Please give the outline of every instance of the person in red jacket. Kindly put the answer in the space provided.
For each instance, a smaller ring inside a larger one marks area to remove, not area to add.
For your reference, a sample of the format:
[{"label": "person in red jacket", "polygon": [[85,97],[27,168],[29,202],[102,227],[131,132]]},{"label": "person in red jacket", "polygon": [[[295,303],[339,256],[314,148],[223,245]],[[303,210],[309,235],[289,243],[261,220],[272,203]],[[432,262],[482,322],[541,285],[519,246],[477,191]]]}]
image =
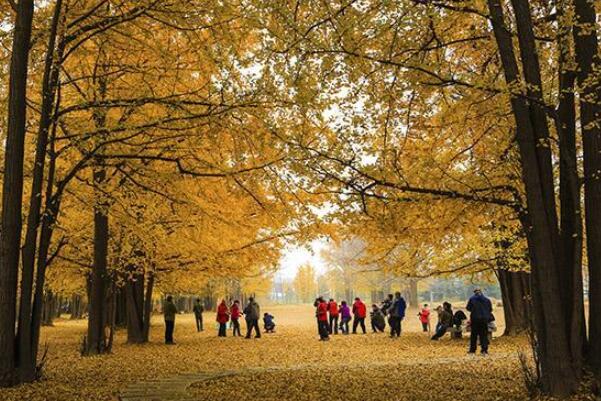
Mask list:
[{"label": "person in red jacket", "polygon": [[233,336],[235,337],[236,335],[240,337],[241,333],[239,319],[241,315],[240,307],[239,305],[239,301],[235,300],[231,307],[231,317],[233,329]]},{"label": "person in red jacket", "polygon": [[320,339],[321,341],[325,341],[329,340],[328,314],[328,305],[322,297],[318,298],[316,314],[318,322]]},{"label": "person in red jacket", "polygon": [[217,309],[217,316],[216,320],[219,324],[219,332],[218,337],[226,337],[227,325],[228,320],[229,322],[229,310],[224,299],[220,304]]},{"label": "person in red jacket", "polygon": [[424,304],[423,307],[418,314],[418,317],[422,325],[422,329],[424,333],[425,332],[429,333],[430,331],[430,311],[428,307],[428,304]]},{"label": "person in red jacket", "polygon": [[329,314],[329,334],[338,334],[338,325],[339,309],[337,303],[334,299],[330,299],[327,306]]},{"label": "person in red jacket", "polygon": [[367,311],[366,309],[366,305],[361,301],[359,297],[356,297],[353,306],[353,313],[354,317],[353,324],[353,334],[356,334],[358,325],[360,325],[364,334],[366,334],[365,320]]}]

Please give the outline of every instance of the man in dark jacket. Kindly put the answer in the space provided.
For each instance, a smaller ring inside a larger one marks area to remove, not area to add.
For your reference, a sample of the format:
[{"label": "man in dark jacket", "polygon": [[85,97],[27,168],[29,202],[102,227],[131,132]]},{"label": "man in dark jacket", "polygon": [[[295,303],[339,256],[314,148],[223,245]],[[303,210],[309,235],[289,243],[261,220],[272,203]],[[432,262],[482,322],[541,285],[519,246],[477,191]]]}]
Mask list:
[{"label": "man in dark jacket", "polygon": [[255,338],[260,338],[261,336],[258,322],[260,317],[260,309],[259,305],[255,301],[253,297],[250,297],[247,305],[244,309],[244,313],[247,326],[247,330],[246,339],[250,339],[253,328],[255,331]]},{"label": "man in dark jacket", "polygon": [[390,315],[391,337],[399,337],[401,334],[401,323],[405,316],[406,308],[406,302],[402,296],[400,292],[396,292],[394,301],[389,311]]},{"label": "man in dark jacket", "polygon": [[198,298],[194,304],[193,308],[193,312],[194,312],[197,329],[198,333],[199,332],[203,331],[203,316],[204,308],[201,302],[201,298]]},{"label": "man in dark jacket", "polygon": [[171,294],[166,299],[163,309],[165,324],[165,344],[175,344],[173,337],[174,330],[175,324],[175,318],[177,313],[177,309],[174,303]]},{"label": "man in dark jacket", "polygon": [[466,309],[471,312],[471,325],[470,346],[469,353],[473,354],[476,352],[478,339],[479,338],[482,354],[488,354],[488,325],[492,318],[492,304],[490,300],[482,294],[481,289],[476,289],[473,296],[469,300]]},{"label": "man in dark jacket", "polygon": [[[381,309],[382,314],[386,317],[389,316],[389,312],[392,305],[394,301],[394,298],[393,294],[388,294],[387,298],[382,302]],[[390,318],[387,319],[389,325],[392,327],[392,324]]]}]

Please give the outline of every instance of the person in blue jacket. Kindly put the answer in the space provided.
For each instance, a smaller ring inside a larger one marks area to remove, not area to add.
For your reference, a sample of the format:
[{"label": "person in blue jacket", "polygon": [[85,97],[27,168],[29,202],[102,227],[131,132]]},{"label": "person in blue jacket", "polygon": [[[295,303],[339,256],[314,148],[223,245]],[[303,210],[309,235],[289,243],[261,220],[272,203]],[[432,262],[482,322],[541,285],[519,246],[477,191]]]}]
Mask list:
[{"label": "person in blue jacket", "polygon": [[392,305],[389,309],[389,313],[390,317],[389,319],[391,327],[391,337],[399,337],[401,334],[401,323],[405,316],[406,308],[407,306],[405,301],[400,292],[396,292],[394,301]]},{"label": "person in blue jacket", "polygon": [[466,309],[471,312],[471,329],[469,353],[473,354],[476,352],[478,340],[479,339],[482,354],[484,355],[488,354],[488,347],[489,343],[488,338],[488,325],[492,318],[492,302],[486,297],[485,297],[480,289],[475,289],[474,294],[469,300]]}]

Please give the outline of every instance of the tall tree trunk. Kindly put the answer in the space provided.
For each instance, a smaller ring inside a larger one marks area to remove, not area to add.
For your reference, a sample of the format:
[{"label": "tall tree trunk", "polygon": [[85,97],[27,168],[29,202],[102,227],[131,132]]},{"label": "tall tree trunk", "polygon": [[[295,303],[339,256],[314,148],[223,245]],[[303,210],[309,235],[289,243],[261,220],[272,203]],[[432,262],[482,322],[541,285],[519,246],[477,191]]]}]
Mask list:
[{"label": "tall tree trunk", "polygon": [[87,309],[87,305],[85,301],[83,296],[79,294],[75,294],[71,296],[70,307],[70,311],[71,315],[69,319],[76,320],[82,319]]},{"label": "tall tree trunk", "polygon": [[127,318],[128,320],[127,301],[127,291],[125,286],[123,287],[118,287],[116,295],[116,302],[115,325],[116,327],[121,328],[127,327],[128,323]]},{"label": "tall tree trunk", "polygon": [[48,256],[54,230],[54,223],[56,220],[60,206],[60,198],[53,195],[54,182],[56,169],[56,156],[55,152],[56,124],[53,127],[49,153],[50,157],[46,193],[45,210],[42,219],[37,260],[37,267],[35,289],[33,301],[31,325],[32,327],[32,353],[37,360],[39,345],[40,329],[45,282],[45,275],[48,264]]},{"label": "tall tree trunk", "polygon": [[127,279],[125,286],[126,299],[127,317],[127,341],[130,343],[141,343],[145,342],[144,335],[144,293],[145,281],[144,274],[138,273],[137,272],[132,274],[130,278]]},{"label": "tall tree trunk", "polygon": [[52,122],[53,106],[58,78],[59,69],[55,62],[55,46],[62,4],[62,0],[57,0],[55,4],[55,11],[52,19],[46,54],[42,85],[42,100],[36,147],[35,159],[33,169],[32,187],[30,196],[26,235],[22,252],[22,266],[19,317],[18,322],[17,339],[19,354],[20,375],[22,381],[30,381],[35,380],[37,356],[33,352],[34,348],[32,342],[32,307],[34,271],[39,228],[46,157],[49,133]]},{"label": "tall tree trunk", "polygon": [[[518,29],[518,37],[529,102],[520,94],[509,94],[516,125],[518,146],[520,151],[522,176],[525,187],[527,202],[527,213],[522,212],[521,217],[528,240],[531,264],[533,304],[538,345],[537,353],[541,364],[543,390],[557,396],[564,396],[572,393],[577,388],[579,373],[575,369],[566,331],[560,290],[558,271],[562,259],[559,247],[559,235],[555,205],[555,197],[547,122],[543,107],[537,54],[528,1],[512,1]],[[504,11],[500,0],[488,0],[489,9],[495,37],[498,46],[506,81],[509,88],[518,88],[521,82],[511,31],[506,27]]]},{"label": "tall tree trunk", "polygon": [[586,327],[584,311],[583,285],[582,274],[582,255],[583,235],[580,186],[578,174],[576,136],[576,121],[575,98],[574,94],[576,75],[571,66],[574,58],[571,49],[572,34],[570,21],[565,18],[569,7],[563,0],[558,7],[558,23],[559,27],[558,38],[559,80],[559,102],[555,124],[559,139],[560,169],[560,184],[559,188],[561,249],[564,258],[559,273],[564,311],[566,318],[566,328],[574,361],[575,369],[582,370],[583,364],[583,357],[586,347]]},{"label": "tall tree trunk", "polygon": [[56,308],[57,298],[50,289],[45,294],[44,298],[42,318],[41,324],[44,326],[52,326],[54,319],[56,316]]},{"label": "tall tree trunk", "polygon": [[152,271],[147,274],[148,276],[146,285],[146,289],[144,305],[144,313],[143,317],[144,321],[143,330],[143,337],[145,342],[148,342],[151,322],[152,312],[152,299],[154,287],[154,274]]},{"label": "tall tree trunk", "polygon": [[0,386],[11,386],[19,381],[15,364],[15,333],[17,290],[22,223],[23,176],[24,144],[26,129],[26,95],[29,53],[34,7],[34,0],[20,0],[16,6],[16,14],[11,57],[8,102],[8,122],[5,145],[0,244]]},{"label": "tall tree trunk", "polygon": [[[101,354],[106,352],[107,348],[106,327],[107,311],[107,288],[108,280],[107,271],[109,226],[108,207],[107,203],[102,199],[104,195],[97,188],[96,192],[96,202],[94,206],[94,259],[91,277],[91,285],[89,297],[90,308],[89,312],[87,337],[85,343],[84,354],[88,355]],[[106,179],[106,170],[101,166],[96,166],[94,173],[94,181],[96,188],[100,187]]]},{"label": "tall tree trunk", "polygon": [[412,307],[418,307],[418,280],[413,278],[409,278],[409,286],[408,297],[409,305]]},{"label": "tall tree trunk", "polygon": [[589,0],[574,0],[574,6],[576,21],[574,28],[576,56],[578,67],[578,84],[580,108],[581,130],[583,149],[585,209],[585,215],[589,280],[589,332],[590,348],[588,354],[590,363],[595,370],[601,371],[601,210],[599,206],[601,202],[601,103],[601,78],[598,71],[601,66],[599,54],[597,23],[597,17],[593,2]]}]

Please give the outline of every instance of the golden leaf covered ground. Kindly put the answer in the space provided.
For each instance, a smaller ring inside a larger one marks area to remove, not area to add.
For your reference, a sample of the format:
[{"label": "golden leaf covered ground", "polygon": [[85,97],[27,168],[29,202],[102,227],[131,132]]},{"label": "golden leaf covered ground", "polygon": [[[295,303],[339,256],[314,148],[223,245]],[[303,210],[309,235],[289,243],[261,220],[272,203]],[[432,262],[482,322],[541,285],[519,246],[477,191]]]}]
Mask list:
[{"label": "golden leaf covered ground", "polygon": [[16,401],[117,400],[119,391],[134,382],[164,378],[182,373],[230,371],[230,375],[194,384],[189,391],[197,400],[311,400],[318,399],[339,400],[521,400],[527,398],[517,357],[517,351],[527,349],[526,339],[498,338],[493,341],[490,357],[466,356],[467,339],[433,342],[418,330],[418,320],[410,310],[405,325],[406,331],[400,339],[391,339],[385,334],[335,336],[329,343],[318,342],[312,308],[308,306],[277,306],[262,308],[276,315],[277,332],[257,340],[245,340],[241,338],[217,338],[212,313],[205,313],[206,332],[196,334],[191,314],[178,316],[176,331],[177,346],[162,345],[162,327],[159,317],[155,320],[150,345],[126,345],[123,331],[118,333],[113,354],[99,357],[79,357],[78,346],[85,329],[85,321],[58,320],[55,326],[44,330],[44,341],[50,346],[44,380],[10,389],[0,389],[0,401]]}]

